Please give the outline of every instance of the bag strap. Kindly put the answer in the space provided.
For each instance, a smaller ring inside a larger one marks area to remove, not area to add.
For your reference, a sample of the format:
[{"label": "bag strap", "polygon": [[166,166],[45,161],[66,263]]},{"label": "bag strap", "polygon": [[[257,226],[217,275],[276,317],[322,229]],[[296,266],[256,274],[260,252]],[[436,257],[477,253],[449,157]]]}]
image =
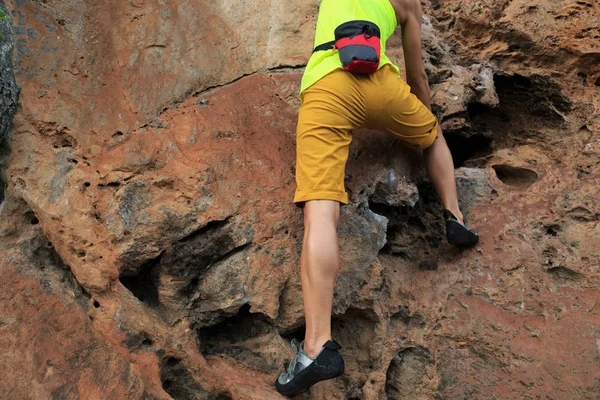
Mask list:
[{"label": "bag strap", "polygon": [[314,48],[313,53],[318,51],[322,51],[331,50],[335,48],[336,41],[334,40],[320,45]]}]

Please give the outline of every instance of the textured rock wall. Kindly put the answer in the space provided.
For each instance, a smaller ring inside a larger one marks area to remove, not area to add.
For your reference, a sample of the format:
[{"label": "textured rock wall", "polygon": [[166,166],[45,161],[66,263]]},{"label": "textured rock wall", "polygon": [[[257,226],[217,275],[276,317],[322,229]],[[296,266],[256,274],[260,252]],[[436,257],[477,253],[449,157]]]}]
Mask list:
[{"label": "textured rock wall", "polygon": [[[304,334],[299,274],[301,212],[291,204],[294,187],[294,138],[300,76],[310,51],[318,2],[161,1],[7,1],[15,35],[15,70],[21,90],[20,105],[2,162],[8,196],[0,205],[0,274],[5,285],[0,297],[1,362],[1,398],[94,398],[259,399],[280,398],[270,385],[291,355],[287,340]],[[483,237],[479,248],[461,252],[444,244],[439,204],[415,154],[391,138],[376,132],[358,131],[351,149],[346,182],[352,203],[343,209],[339,231],[343,262],[335,293],[334,337],[342,344],[348,375],[316,386],[303,398],[326,399],[531,398],[594,399],[600,391],[600,253],[598,249],[600,125],[600,59],[598,5],[591,2],[514,2],[454,1],[425,3],[424,55],[433,90],[433,103],[455,157],[462,206]],[[402,65],[399,36],[393,38],[389,54]]]},{"label": "textured rock wall", "polygon": [[[14,74],[12,63],[12,57],[14,46],[14,42],[13,33],[11,27],[11,18],[9,13],[2,1],[0,1],[0,112],[0,154],[6,152],[4,140],[9,131],[17,107],[19,90],[16,84]],[[4,199],[4,183],[0,176],[0,204]],[[0,160],[0,171],[3,166]]]}]

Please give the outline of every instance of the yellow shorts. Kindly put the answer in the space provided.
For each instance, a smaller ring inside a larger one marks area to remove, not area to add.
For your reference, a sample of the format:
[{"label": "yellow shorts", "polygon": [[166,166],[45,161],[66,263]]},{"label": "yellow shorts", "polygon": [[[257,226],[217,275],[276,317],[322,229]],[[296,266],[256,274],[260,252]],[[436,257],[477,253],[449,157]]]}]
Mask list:
[{"label": "yellow shorts", "polygon": [[299,112],[297,131],[296,192],[293,202],[300,204],[310,200],[334,200],[344,204],[348,204],[348,196],[344,186],[345,167],[352,138],[351,133],[353,129],[365,127],[392,133],[408,144],[417,149],[425,149],[433,143],[437,135],[438,123],[434,115],[410,92],[410,88],[388,64],[371,75],[356,75],[340,69],[327,75],[303,92],[303,102]]}]

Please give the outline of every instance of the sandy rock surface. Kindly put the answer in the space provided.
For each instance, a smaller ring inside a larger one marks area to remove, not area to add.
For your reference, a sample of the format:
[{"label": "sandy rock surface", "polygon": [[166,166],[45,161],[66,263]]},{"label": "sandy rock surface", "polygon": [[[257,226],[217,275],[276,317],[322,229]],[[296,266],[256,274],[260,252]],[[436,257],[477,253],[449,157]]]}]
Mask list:
[{"label": "sandy rock surface", "polygon": [[[302,337],[304,328],[299,271],[303,213],[293,205],[296,127],[300,78],[311,50],[318,1],[181,1],[147,0],[90,2],[4,0],[0,6],[12,20],[0,20],[0,142],[5,136],[0,153],[0,346],[0,399],[279,399],[272,383],[292,355],[288,340]],[[316,385],[300,399],[597,399],[600,392],[600,168],[600,8],[594,1],[439,1],[424,2],[423,53],[432,89],[432,103],[454,156],[461,203],[470,224],[480,233],[481,243],[474,249],[458,251],[445,243],[440,203],[423,171],[421,156],[382,132],[356,131],[345,178],[351,204],[343,208],[339,230],[342,265],[335,292],[333,335],[342,345],[347,375]],[[389,41],[389,56],[402,67],[400,32]]]}]

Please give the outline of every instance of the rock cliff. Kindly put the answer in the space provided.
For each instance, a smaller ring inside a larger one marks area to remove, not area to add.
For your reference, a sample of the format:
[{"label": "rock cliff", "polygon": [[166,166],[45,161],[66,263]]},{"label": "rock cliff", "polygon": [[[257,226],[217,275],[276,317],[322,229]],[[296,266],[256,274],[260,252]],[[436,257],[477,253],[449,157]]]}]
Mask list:
[{"label": "rock cliff", "polygon": [[[0,350],[1,398],[110,399],[278,399],[272,383],[292,354],[287,340],[304,335],[299,271],[302,212],[293,205],[295,128],[300,78],[311,48],[318,1],[169,1],[162,0],[48,1],[5,0],[0,6],[10,18],[0,20],[0,140],[5,139],[0,156],[0,216]],[[345,377],[317,385],[301,399],[596,399],[600,390],[600,209],[600,13],[597,1],[553,1],[434,0],[424,3],[424,57],[432,88],[433,104],[454,154],[462,206],[483,240],[475,250],[459,251],[444,243],[440,205],[424,173],[419,156],[390,137],[371,131],[356,132],[346,177],[351,203],[343,209],[339,231],[343,267],[336,285],[333,327],[348,366]],[[397,35],[389,43],[391,59],[403,65],[400,39]]]}]

